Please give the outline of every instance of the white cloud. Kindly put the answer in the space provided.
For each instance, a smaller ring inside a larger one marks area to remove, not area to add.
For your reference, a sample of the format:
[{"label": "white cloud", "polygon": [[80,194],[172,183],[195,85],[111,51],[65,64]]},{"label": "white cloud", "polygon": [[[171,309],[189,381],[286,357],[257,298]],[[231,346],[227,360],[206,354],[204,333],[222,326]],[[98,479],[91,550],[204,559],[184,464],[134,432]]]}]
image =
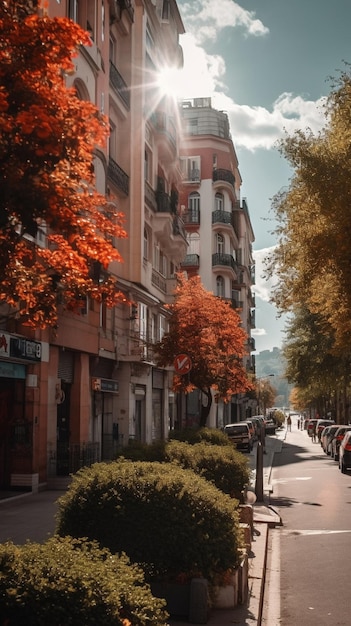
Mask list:
[{"label": "white cloud", "polygon": [[276,283],[276,278],[273,274],[273,277],[269,279],[265,279],[263,276],[265,267],[264,264],[264,259],[274,250],[274,246],[270,247],[259,250],[253,252],[255,263],[255,285],[253,286],[253,290],[256,296],[265,302],[270,302],[271,293],[272,289]]},{"label": "white cloud", "polygon": [[258,19],[256,19],[254,12],[244,9],[238,4],[232,0],[217,0],[214,2],[211,0],[197,0],[184,3],[180,2],[182,15],[186,30],[195,34],[198,43],[203,43],[206,41],[216,41],[223,28],[235,28],[240,27],[243,29],[246,36],[263,36],[269,33],[269,29]]},{"label": "white cloud", "polygon": [[[238,6],[230,0],[220,0],[219,4],[205,1],[183,5],[182,9],[187,13],[190,9],[194,18],[188,17],[191,28],[181,38],[184,55],[184,67],[180,75],[181,99],[201,97],[212,97],[212,107],[227,112],[229,119],[234,143],[237,148],[243,147],[253,152],[259,149],[271,150],[284,133],[292,134],[297,129],[305,130],[309,127],[315,134],[326,124],[323,106],[325,97],[316,101],[306,100],[303,96],[285,92],[274,101],[269,109],[262,106],[253,106],[237,104],[228,94],[228,90],[223,81],[226,73],[226,63],[222,56],[207,53],[200,41],[199,32],[202,23],[209,22],[208,29],[214,29],[215,33],[228,24],[237,25],[233,19],[224,15],[228,7],[232,7],[236,16]],[[247,16],[247,25],[252,25]],[[208,30],[207,39],[212,37]]]}]

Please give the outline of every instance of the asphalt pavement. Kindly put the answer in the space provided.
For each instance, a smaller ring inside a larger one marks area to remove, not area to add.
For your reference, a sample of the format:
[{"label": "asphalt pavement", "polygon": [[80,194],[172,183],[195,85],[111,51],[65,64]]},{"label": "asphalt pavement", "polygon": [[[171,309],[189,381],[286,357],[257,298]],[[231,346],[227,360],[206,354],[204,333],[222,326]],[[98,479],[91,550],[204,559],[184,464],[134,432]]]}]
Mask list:
[{"label": "asphalt pavement", "polygon": [[[274,455],[280,452],[286,431],[283,429],[274,436],[266,437],[265,450],[263,457],[263,499],[259,502],[253,502],[254,528],[251,550],[249,557],[249,573],[248,596],[247,602],[232,609],[212,609],[207,622],[208,626],[247,626],[260,625],[262,609],[269,528],[280,523],[279,515],[269,506],[269,494],[271,490],[270,480]],[[19,545],[24,544],[27,540],[42,543],[55,533],[55,517],[57,510],[57,500],[63,492],[50,490],[37,493],[0,493],[0,543],[11,541]],[[249,456],[252,470],[252,501],[255,497],[257,450],[256,445]],[[189,626],[189,622],[182,622],[173,620],[169,623],[173,626]]]}]

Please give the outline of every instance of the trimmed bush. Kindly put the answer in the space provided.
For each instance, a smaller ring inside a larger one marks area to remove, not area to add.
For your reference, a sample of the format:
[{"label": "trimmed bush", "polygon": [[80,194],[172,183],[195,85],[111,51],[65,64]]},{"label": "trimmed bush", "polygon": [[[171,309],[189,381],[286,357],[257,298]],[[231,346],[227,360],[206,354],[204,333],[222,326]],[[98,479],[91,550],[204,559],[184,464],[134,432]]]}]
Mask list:
[{"label": "trimmed bush", "polygon": [[67,493],[58,500],[57,532],[61,535],[84,536],[98,541],[100,545],[109,548],[113,553],[126,552],[133,562],[141,565],[148,581],[177,580],[185,577],[203,576],[211,582],[217,575],[238,564],[243,541],[237,512],[230,497],[220,491],[213,485],[190,470],[183,469],[172,463],[131,462],[125,459],[111,463],[101,463],[81,470],[74,476]]},{"label": "trimmed bush", "polygon": [[152,596],[150,588],[145,582],[143,571],[129,561],[125,555],[113,555],[106,549],[100,549],[97,543],[68,538],[53,537],[43,544],[27,543],[22,546],[17,546],[10,542],[0,545],[0,623],[9,626],[96,626],[100,624],[106,626],[166,626],[168,614],[165,610],[165,602]]},{"label": "trimmed bush", "polygon": [[219,429],[203,427],[199,429],[184,429],[180,431],[171,431],[169,438],[171,440],[176,440],[186,442],[190,444],[205,442],[211,444],[225,446],[229,444],[232,445],[228,436]]},{"label": "trimmed bush", "polygon": [[241,500],[243,493],[249,484],[251,471],[247,457],[240,453],[231,445],[224,446],[216,445],[209,445],[204,442],[191,445],[183,442],[171,441],[165,446],[165,457],[167,461],[177,463],[184,468],[189,468],[196,472],[215,485],[219,489],[230,496]]},{"label": "trimmed bush", "polygon": [[165,450],[166,442],[159,440],[149,444],[143,443],[139,441],[130,440],[128,444],[117,453],[116,458],[126,458],[135,461],[157,461],[161,462],[165,460]]},{"label": "trimmed bush", "polygon": [[[241,500],[250,480],[250,470],[248,458],[234,447],[227,436],[223,435],[227,445],[211,444],[204,440],[190,444],[185,441],[173,440],[166,442],[157,442],[150,444],[132,443],[121,451],[121,458],[137,461],[149,461],[174,462],[186,469],[191,469],[213,483],[217,488],[231,496]],[[201,429],[205,432],[212,429]]]}]

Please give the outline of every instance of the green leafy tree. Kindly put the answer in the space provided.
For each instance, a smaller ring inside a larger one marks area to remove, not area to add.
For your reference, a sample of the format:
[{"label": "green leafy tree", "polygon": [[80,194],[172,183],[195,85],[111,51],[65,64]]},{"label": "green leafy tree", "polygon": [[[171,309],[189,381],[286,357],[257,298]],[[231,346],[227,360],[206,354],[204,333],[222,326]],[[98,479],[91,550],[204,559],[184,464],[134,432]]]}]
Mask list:
[{"label": "green leafy tree", "polygon": [[[108,134],[108,120],[104,118],[94,104],[79,99],[74,88],[67,88],[64,74],[73,72],[72,56],[76,55],[79,47],[91,45],[88,34],[73,22],[65,18],[49,18],[38,2],[21,0],[0,0],[0,184],[0,299],[12,307],[21,321],[35,327],[56,326],[59,304],[70,310],[78,309],[82,299],[87,296],[111,306],[122,300],[114,278],[107,273],[110,262],[122,260],[113,243],[114,238],[125,237],[121,216],[104,196],[96,191],[93,162],[95,147],[105,145]],[[39,232],[47,245],[37,245]]]},{"label": "green leafy tree", "polygon": [[348,72],[344,71],[332,84],[332,89],[325,106],[326,122],[324,129],[315,136],[310,130],[299,131],[283,140],[280,145],[280,151],[294,169],[288,190],[279,193],[274,197],[273,206],[278,222],[278,245],[267,265],[268,273],[277,270],[279,283],[273,297],[275,303],[282,312],[293,311],[296,304],[305,305],[311,313],[319,316],[320,331],[333,337],[333,351],[339,354],[351,351],[351,284],[350,280],[351,250],[350,243],[351,231],[350,208],[351,182],[351,124],[351,80]]},{"label": "green leafy tree", "polygon": [[201,408],[200,427],[205,427],[212,403],[212,391],[225,401],[229,401],[233,394],[242,393],[252,388],[243,364],[243,358],[246,353],[245,346],[248,337],[241,325],[240,315],[226,301],[205,290],[198,276],[188,279],[179,274],[174,303],[170,307],[169,331],[155,347],[158,363],[161,367],[173,364],[176,356],[180,354],[186,354],[190,357],[192,364],[191,370],[184,376],[174,375],[174,390],[187,393],[197,388],[207,397],[207,404]]}]

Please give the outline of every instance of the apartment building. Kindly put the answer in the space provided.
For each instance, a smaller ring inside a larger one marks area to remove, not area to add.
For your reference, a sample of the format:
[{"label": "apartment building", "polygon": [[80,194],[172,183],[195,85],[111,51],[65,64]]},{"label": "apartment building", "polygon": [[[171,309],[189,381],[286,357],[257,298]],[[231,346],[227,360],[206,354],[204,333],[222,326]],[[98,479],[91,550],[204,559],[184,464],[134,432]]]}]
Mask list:
[{"label": "apartment building", "polygon": [[[188,251],[180,267],[190,275],[199,274],[205,288],[219,297],[227,299],[240,314],[242,325],[248,336],[246,364],[247,371],[254,372],[254,341],[251,337],[251,330],[255,327],[254,312],[255,303],[252,288],[254,281],[254,263],[252,251],[254,236],[246,200],[240,198],[241,177],[227,114],[212,108],[211,98],[199,98],[182,102],[180,109],[183,135],[180,151],[180,161],[183,183],[180,201],[182,215],[187,233]],[[211,425],[220,427],[224,424],[244,418],[251,414],[252,402],[248,395],[239,394],[232,397],[232,404],[214,403],[210,419]],[[194,394],[188,405],[188,414],[198,412],[198,397]]]},{"label": "apartment building", "polygon": [[119,285],[126,297],[126,304],[110,309],[94,302],[85,302],[79,315],[62,310],[57,330],[31,331],[3,310],[0,323],[0,488],[28,487],[34,490],[46,485],[54,485],[84,464],[112,458],[117,447],[132,438],[146,442],[165,437],[177,418],[171,370],[156,368],[151,345],[163,335],[167,326],[165,304],[171,300],[175,282],[174,276],[187,252],[186,234],[180,212],[179,124],[176,104],[158,90],[157,77],[160,67],[168,61],[182,66],[182,53],[178,37],[185,30],[175,0],[48,0],[49,17],[66,16],[76,21],[90,33],[91,45],[81,48],[75,62],[75,73],[66,77],[67,84],[74,87],[79,97],[92,101],[109,118],[110,134],[108,146],[95,152],[94,167],[97,187],[124,215],[128,239],[115,241],[124,263],[110,265],[110,271],[118,277]]}]

